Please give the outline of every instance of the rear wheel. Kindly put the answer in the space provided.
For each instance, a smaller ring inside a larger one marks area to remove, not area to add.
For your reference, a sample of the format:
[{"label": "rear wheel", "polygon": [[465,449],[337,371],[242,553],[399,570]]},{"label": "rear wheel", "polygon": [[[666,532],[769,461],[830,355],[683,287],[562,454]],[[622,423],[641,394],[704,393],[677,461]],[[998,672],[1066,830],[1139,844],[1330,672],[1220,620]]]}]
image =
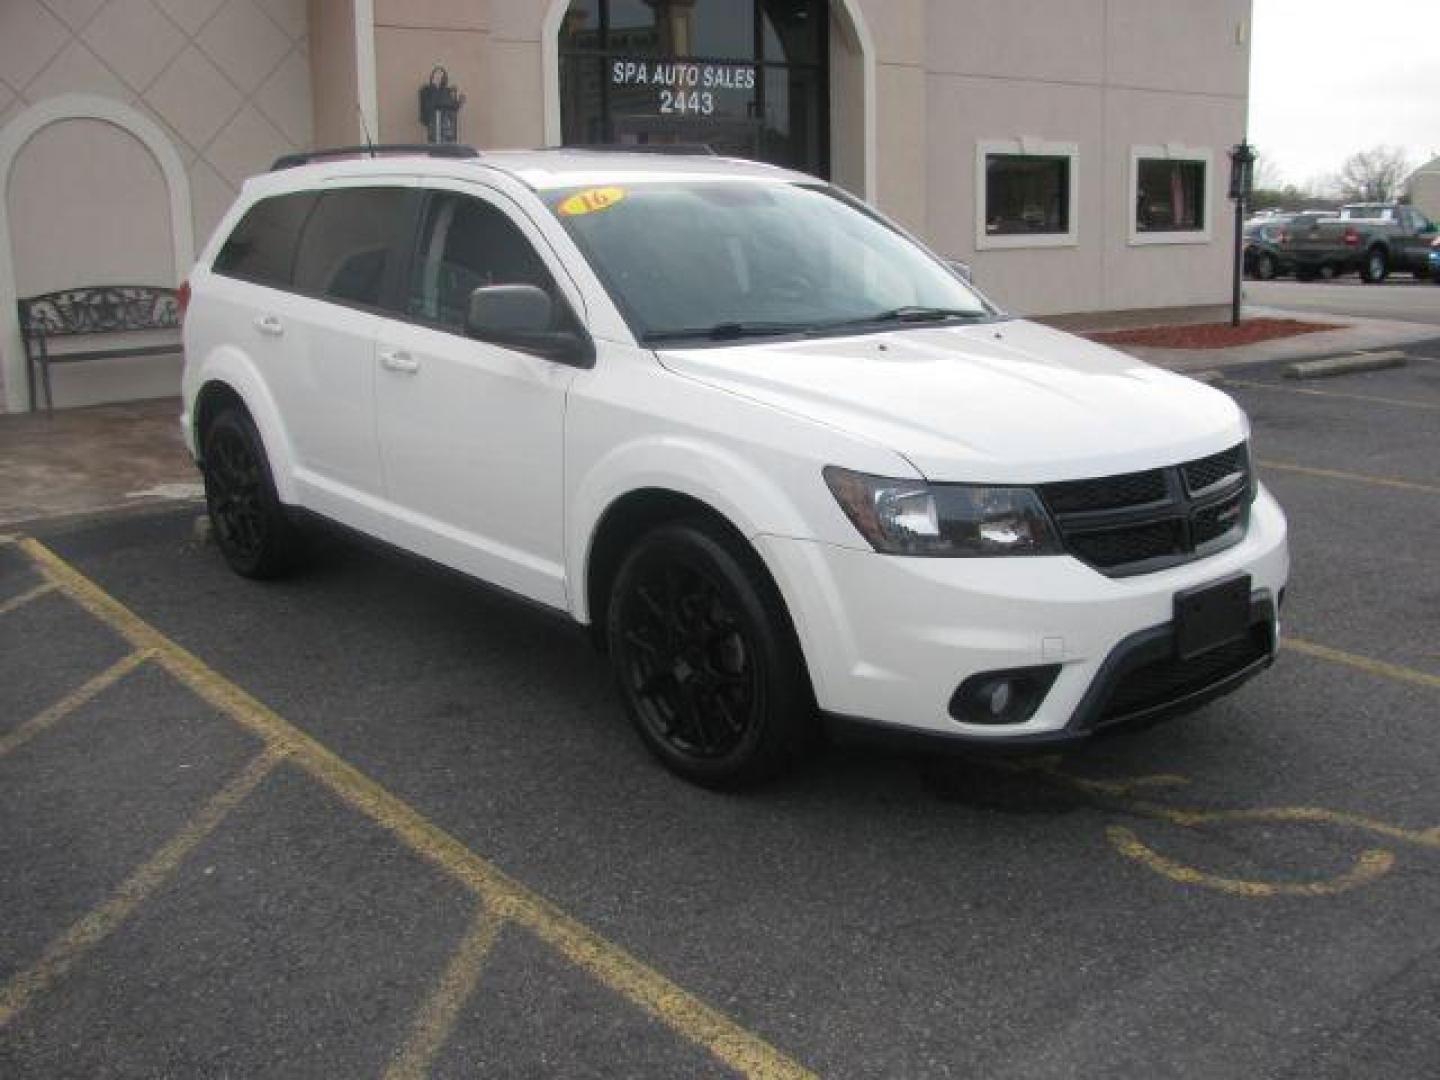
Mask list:
[{"label": "rear wheel", "polygon": [[206,429],[203,442],[204,484],[213,537],[230,566],[242,576],[261,579],[279,576],[293,568],[302,552],[302,538],[278,500],[261,439],[251,417],[243,409],[231,407],[219,413]]},{"label": "rear wheel", "polygon": [[731,789],[752,785],[776,775],[804,749],[814,729],[814,708],[802,658],[780,596],[752,551],[718,527],[702,519],[664,525],[643,538],[624,560],[615,580],[608,611],[607,640],[613,669],[631,719],[646,746],[670,769],[689,780],[712,788]]},{"label": "rear wheel", "polygon": [[1367,254],[1360,270],[1360,278],[1367,283],[1378,283],[1383,282],[1388,274],[1388,259],[1385,251],[1381,248],[1373,248]]}]

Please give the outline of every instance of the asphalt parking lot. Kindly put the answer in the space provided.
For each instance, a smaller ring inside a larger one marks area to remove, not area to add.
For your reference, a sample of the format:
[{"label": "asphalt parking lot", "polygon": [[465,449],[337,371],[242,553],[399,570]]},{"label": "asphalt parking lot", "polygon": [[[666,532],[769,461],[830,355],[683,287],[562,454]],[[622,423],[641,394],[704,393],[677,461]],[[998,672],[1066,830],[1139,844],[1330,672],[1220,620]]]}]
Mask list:
[{"label": "asphalt parking lot", "polygon": [[746,796],[719,796],[676,781],[648,759],[615,705],[603,666],[580,633],[411,558],[329,538],[310,574],[267,586],[236,579],[194,531],[194,507],[13,529],[0,550],[0,1076],[659,1076],[1415,1078],[1440,1074],[1440,783],[1440,341],[1408,347],[1408,367],[1297,385],[1276,367],[1235,370],[1223,385],[1250,411],[1262,476],[1288,510],[1294,567],[1284,615],[1287,644],[1272,671],[1195,715],[1053,758],[938,758],[835,747],[788,781]]}]

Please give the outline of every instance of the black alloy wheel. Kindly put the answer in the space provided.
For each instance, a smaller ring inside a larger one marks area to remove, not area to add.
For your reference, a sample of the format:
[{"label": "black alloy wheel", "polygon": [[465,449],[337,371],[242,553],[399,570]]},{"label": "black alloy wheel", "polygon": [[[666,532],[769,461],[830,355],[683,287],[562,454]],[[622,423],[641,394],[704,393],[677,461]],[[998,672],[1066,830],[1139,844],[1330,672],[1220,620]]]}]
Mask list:
[{"label": "black alloy wheel", "polygon": [[711,523],[700,521],[663,526],[643,539],[625,560],[615,580],[607,618],[607,637],[613,669],[632,721],[647,747],[672,770],[697,783],[720,789],[747,786],[773,776],[800,750],[814,718],[803,661],[782,603],[755,555]]},{"label": "black alloy wheel", "polygon": [[260,438],[249,415],[231,407],[216,417],[205,431],[203,451],[205,495],[214,539],[230,566],[240,575],[255,578],[276,577],[292,567],[299,553],[301,538],[278,501]]}]

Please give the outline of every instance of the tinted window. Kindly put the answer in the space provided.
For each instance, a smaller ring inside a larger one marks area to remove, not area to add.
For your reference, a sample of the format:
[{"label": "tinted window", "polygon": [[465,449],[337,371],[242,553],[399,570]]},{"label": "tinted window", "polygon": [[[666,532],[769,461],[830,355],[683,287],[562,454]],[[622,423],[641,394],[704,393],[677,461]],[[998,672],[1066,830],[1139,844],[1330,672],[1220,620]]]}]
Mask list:
[{"label": "tinted window", "polygon": [[1141,159],[1137,165],[1136,226],[1138,232],[1157,231],[1202,231],[1205,226],[1205,163],[1197,161],[1184,160]]},{"label": "tinted window", "polygon": [[255,204],[244,216],[221,248],[212,268],[216,273],[281,288],[289,288],[296,243],[318,196],[312,193],[300,193],[265,199]]},{"label": "tinted window", "polygon": [[545,266],[531,244],[506,214],[481,200],[457,195],[433,196],[424,216],[420,241],[407,292],[406,309],[410,315],[459,331],[464,329],[470,294],[478,287],[503,284],[532,284],[548,291],[562,311],[564,305]]},{"label": "tinted window", "polygon": [[378,307],[398,219],[404,205],[406,189],[393,187],[345,189],[324,194],[304,230],[303,241],[295,263],[294,285],[297,290],[342,301]]},{"label": "tinted window", "polygon": [[1070,228],[1070,158],[1062,156],[1004,155],[991,154],[986,157],[986,234],[993,235],[1040,233],[1066,234]]}]

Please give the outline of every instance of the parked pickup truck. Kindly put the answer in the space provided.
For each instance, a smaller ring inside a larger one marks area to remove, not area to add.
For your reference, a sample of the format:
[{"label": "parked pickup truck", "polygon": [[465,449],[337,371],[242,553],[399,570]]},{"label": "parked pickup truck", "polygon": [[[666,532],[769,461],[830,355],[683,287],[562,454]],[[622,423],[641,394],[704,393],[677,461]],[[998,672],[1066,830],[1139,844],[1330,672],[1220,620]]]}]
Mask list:
[{"label": "parked pickup truck", "polygon": [[1358,271],[1362,280],[1368,283],[1382,282],[1392,271],[1406,271],[1421,277],[1429,274],[1428,257],[1432,240],[1437,237],[1437,226],[1415,207],[1392,204],[1353,204],[1342,207],[1338,218],[1316,220],[1298,228],[1290,228],[1288,254],[1295,267],[1297,277],[1303,280]]}]

